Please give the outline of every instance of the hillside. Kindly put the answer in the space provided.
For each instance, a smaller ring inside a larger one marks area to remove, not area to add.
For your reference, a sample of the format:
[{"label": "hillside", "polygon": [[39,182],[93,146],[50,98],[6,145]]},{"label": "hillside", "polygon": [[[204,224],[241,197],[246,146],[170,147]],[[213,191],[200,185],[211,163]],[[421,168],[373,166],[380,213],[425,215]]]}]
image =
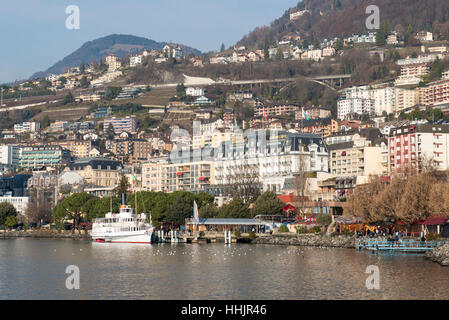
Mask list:
[{"label": "hillside", "polygon": [[[65,72],[68,68],[80,66],[82,64],[88,64],[94,61],[100,62],[105,57],[109,54],[114,54],[119,57],[121,57],[139,52],[145,49],[148,50],[156,50],[160,51],[167,43],[163,42],[158,42],[144,38],[130,35],[120,35],[114,34],[88,42],[71,54],[67,56],[48,69],[34,74],[32,78],[44,77],[48,74],[59,74]],[[187,55],[192,54],[199,55],[201,52],[195,49],[183,45],[179,45],[184,48],[184,50]]]},{"label": "hillside", "polygon": [[[337,37],[349,36],[353,34],[362,34],[368,32],[365,23],[368,16],[365,12],[368,5],[376,5],[380,8],[381,24],[387,24],[390,28],[404,33],[410,24],[415,32],[423,30],[431,31],[437,39],[443,40],[449,39],[449,1],[444,0],[339,0],[302,0],[297,6],[286,11],[282,17],[276,20],[269,26],[260,27],[251,32],[236,44],[252,48],[262,48],[266,40],[270,42],[277,41],[290,34],[296,34],[311,42]],[[295,20],[290,20],[290,13],[298,12],[306,10],[302,16]]]}]

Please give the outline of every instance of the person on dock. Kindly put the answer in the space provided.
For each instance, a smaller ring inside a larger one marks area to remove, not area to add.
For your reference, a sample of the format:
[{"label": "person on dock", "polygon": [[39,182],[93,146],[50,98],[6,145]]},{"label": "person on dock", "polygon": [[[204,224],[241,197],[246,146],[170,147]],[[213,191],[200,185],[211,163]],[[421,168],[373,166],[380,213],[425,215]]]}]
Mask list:
[{"label": "person on dock", "polygon": [[421,245],[424,246],[425,246],[426,239],[424,234],[422,234],[421,241]]},{"label": "person on dock", "polygon": [[400,233],[396,232],[394,238],[395,246],[399,245],[398,244],[399,238],[399,234]]}]

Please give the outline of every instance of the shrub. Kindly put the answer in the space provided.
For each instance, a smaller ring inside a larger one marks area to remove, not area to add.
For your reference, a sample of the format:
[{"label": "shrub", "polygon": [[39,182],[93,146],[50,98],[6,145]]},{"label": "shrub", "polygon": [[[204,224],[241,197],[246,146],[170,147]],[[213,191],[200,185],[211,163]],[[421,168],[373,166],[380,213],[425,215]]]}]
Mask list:
[{"label": "shrub", "polygon": [[311,233],[319,233],[321,232],[321,228],[317,226],[312,227],[311,230],[310,228],[308,232]]},{"label": "shrub", "polygon": [[282,224],[279,229],[279,232],[289,232],[289,230],[287,226],[283,224]]},{"label": "shrub", "polygon": [[347,230],[344,231],[340,234],[348,236],[353,236],[354,234],[354,232]]},{"label": "shrub", "polygon": [[303,234],[307,233],[307,227],[303,226],[305,227],[300,227],[297,231],[298,234]]},{"label": "shrub", "polygon": [[327,214],[318,214],[316,217],[316,221],[318,225],[325,226],[327,226],[331,224],[332,223],[332,219],[331,215]]},{"label": "shrub", "polygon": [[237,231],[236,230],[234,234],[236,237],[240,237],[241,236],[241,232],[238,230]]},{"label": "shrub", "polygon": [[439,240],[442,238],[441,235],[437,234],[429,234],[426,236],[426,240],[428,241],[432,241]]},{"label": "shrub", "polygon": [[200,231],[199,234],[200,237],[204,237],[205,236],[205,232],[204,231]]},{"label": "shrub", "polygon": [[256,234],[252,231],[250,231],[249,234],[249,238],[252,240],[256,238]]}]

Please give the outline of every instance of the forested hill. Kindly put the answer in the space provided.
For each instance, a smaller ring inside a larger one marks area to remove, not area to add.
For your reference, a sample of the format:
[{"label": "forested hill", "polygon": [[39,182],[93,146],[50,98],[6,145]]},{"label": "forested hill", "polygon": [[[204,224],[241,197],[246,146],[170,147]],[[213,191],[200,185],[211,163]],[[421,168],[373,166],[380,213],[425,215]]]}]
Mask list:
[{"label": "forested hill", "polygon": [[[252,48],[262,48],[265,42],[279,41],[285,36],[292,34],[300,35],[302,39],[306,39],[311,42],[337,37],[348,36],[355,34],[362,34],[368,32],[365,22],[368,16],[365,9],[370,5],[377,5],[380,10],[381,25],[386,24],[391,29],[404,33],[410,25],[414,32],[424,30],[433,32],[436,39],[445,40],[449,39],[449,0],[302,0],[297,6],[286,11],[282,17],[276,20],[269,26],[260,27],[251,32],[236,44]],[[290,13],[300,12],[304,11],[300,17],[294,20],[290,20]]]},{"label": "forested hill", "polygon": [[[80,48],[57,63],[45,71],[34,74],[31,78],[45,77],[46,75],[51,73],[58,74],[65,72],[68,68],[77,67],[83,64],[87,65],[95,60],[99,63],[104,58],[109,54],[114,54],[119,57],[121,57],[139,52],[145,50],[156,50],[160,51],[167,43],[163,42],[158,42],[148,39],[131,35],[121,35],[115,34],[87,42]],[[187,56],[188,55],[193,54],[198,55],[202,53],[200,51],[180,44]]]}]

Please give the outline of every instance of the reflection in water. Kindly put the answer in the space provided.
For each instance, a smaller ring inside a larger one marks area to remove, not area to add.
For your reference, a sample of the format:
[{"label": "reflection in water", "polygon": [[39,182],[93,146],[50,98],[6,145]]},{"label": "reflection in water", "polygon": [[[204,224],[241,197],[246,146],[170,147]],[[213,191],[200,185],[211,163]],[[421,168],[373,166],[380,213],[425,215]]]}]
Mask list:
[{"label": "reflection in water", "polygon": [[[346,249],[337,249],[252,245],[195,244],[155,245],[109,244],[67,240],[41,240],[18,239],[0,241],[0,299],[290,299],[447,299],[449,270],[427,260],[421,255],[380,255]],[[81,289],[72,291],[65,288],[65,270],[68,265],[77,265],[80,269]],[[380,270],[380,290],[368,290],[365,286],[367,275],[365,271],[368,265],[377,265]]]}]

